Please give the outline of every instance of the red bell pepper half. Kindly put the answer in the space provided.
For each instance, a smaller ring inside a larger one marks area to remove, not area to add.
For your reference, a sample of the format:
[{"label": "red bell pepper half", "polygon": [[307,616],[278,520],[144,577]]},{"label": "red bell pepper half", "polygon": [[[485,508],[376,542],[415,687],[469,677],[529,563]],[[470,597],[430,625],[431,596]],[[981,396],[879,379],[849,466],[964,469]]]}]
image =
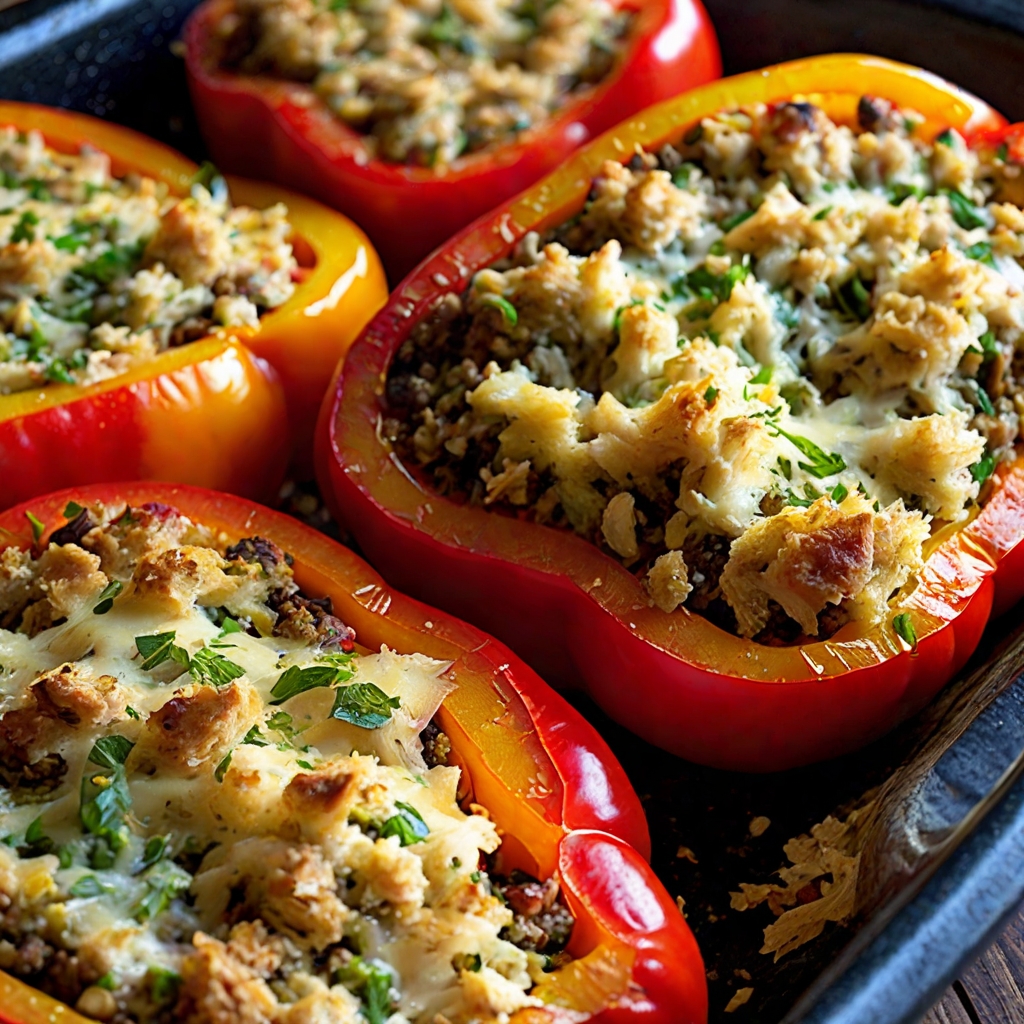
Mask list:
[{"label": "red bell pepper half", "polygon": [[[533,990],[550,1007],[521,1011],[516,1024],[556,1024],[584,1019],[611,1024],[700,1024],[707,1019],[707,994],[703,965],[694,939],[678,908],[648,866],[649,838],[642,807],[621,767],[592,726],[503,645],[469,625],[396,592],[356,554],[289,517],[232,496],[185,486],[134,482],[73,488],[25,503],[0,515],[0,550],[11,545],[26,548],[34,544],[30,512],[44,527],[40,542],[65,521],[62,512],[68,502],[163,503],[234,540],[253,535],[266,536],[294,557],[295,579],[309,595],[331,597],[334,613],[355,629],[359,644],[374,650],[384,644],[400,653],[420,653],[453,663],[447,674],[457,685],[438,713],[439,722],[452,741],[453,760],[466,772],[474,800],[485,806],[503,834],[502,871],[519,868],[539,877],[557,877],[576,921],[568,952],[575,958]],[[0,972],[0,1024],[85,1023],[82,1018],[20,982]]]},{"label": "red bell pepper half", "polygon": [[548,173],[581,144],[647,106],[717,77],[722,72],[717,40],[700,0],[620,0],[621,7],[637,12],[626,50],[608,78],[536,128],[524,131],[507,144],[464,156],[442,170],[386,163],[371,156],[362,136],[337,119],[306,85],[266,77],[236,74],[222,67],[220,22],[233,10],[233,0],[208,0],[192,15],[184,34],[189,85],[203,134],[216,163],[225,170],[280,182],[316,197],[348,215],[364,228],[379,251],[394,283],[432,249],[467,224]]},{"label": "red bell pepper half", "polygon": [[800,94],[821,105],[834,118],[850,121],[862,93],[882,96],[923,115],[926,136],[952,125],[972,138],[1006,124],[989,106],[925,72],[869,56],[828,56],[803,60],[713,83],[643,113],[595,141],[545,180],[458,235],[414,272],[357,341],[321,414],[319,472],[336,510],[388,580],[423,598],[472,620],[508,643],[551,681],[584,687],[613,718],[655,744],[699,763],[737,770],[777,770],[832,757],[866,744],[924,706],[969,657],[989,619],[994,594],[1000,609],[1024,593],[1024,459],[999,467],[980,515],[937,538],[918,586],[900,610],[911,611],[919,642],[912,651],[888,621],[866,631],[847,626],[828,641],[772,648],[729,634],[697,614],[653,608],[640,581],[620,564],[574,534],[440,498],[407,472],[377,430],[383,381],[393,354],[444,293],[463,290],[474,272],[508,255],[525,234],[559,225],[582,209],[591,180],[606,159],[626,160],[638,145],[655,151],[709,113],[757,102],[779,102]]}]

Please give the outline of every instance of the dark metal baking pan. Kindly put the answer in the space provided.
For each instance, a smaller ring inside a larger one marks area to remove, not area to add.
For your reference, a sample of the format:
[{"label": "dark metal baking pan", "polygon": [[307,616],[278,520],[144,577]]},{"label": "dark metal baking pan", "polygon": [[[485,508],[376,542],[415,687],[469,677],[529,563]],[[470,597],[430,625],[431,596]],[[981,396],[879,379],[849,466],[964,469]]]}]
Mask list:
[{"label": "dark metal baking pan", "polygon": [[[1024,634],[995,646],[1021,619],[1016,611],[993,625],[967,671],[924,714],[866,750],[831,763],[772,776],[751,777],[701,769],[653,749],[607,720],[585,697],[572,698],[602,728],[645,801],[654,840],[654,865],[670,891],[682,897],[708,966],[712,1021],[803,1022],[807,1024],[913,1024],[963,966],[992,938],[1024,895]],[[205,155],[189,104],[182,65],[171,49],[193,0],[28,0],[0,12],[0,97],[76,108],[136,128],[199,158]],[[837,50],[871,52],[927,67],[985,98],[1009,117],[1024,119],[1024,6],[1016,0],[937,0],[931,3],[900,3],[893,0],[706,0],[721,39],[727,73],[812,54]],[[843,925],[828,925],[820,936],[778,961],[758,953],[763,928],[773,920],[765,906],[739,913],[730,909],[729,892],[743,882],[766,882],[785,863],[782,844],[833,813],[839,816],[872,795],[875,809],[858,875],[856,912]],[[724,1008],[740,987],[753,988],[751,1000],[727,1015]],[[768,830],[754,838],[748,826],[755,815],[771,819]]]}]

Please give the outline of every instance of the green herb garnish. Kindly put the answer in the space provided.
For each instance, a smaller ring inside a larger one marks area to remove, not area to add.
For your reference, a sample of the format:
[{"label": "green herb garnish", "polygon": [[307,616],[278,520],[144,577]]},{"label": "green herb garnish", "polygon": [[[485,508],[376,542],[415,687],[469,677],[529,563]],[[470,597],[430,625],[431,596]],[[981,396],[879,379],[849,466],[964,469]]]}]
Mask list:
[{"label": "green herb garnish", "polygon": [[850,316],[862,321],[867,319],[871,314],[870,293],[859,278],[854,276],[836,291],[836,298],[841,310]]},{"label": "green herb garnish", "polygon": [[45,526],[42,521],[37,518],[31,511],[26,511],[25,516],[31,526],[34,543],[38,544],[42,537],[45,530]]},{"label": "green herb garnish", "polygon": [[776,425],[775,429],[795,446],[810,462],[798,462],[799,467],[817,478],[822,479],[840,472],[846,469],[846,463],[842,456],[837,453],[827,453],[812,441],[800,435],[791,434]]},{"label": "green herb garnish", "polygon": [[909,645],[912,650],[916,649],[918,641],[916,631],[909,613],[904,612],[896,615],[893,620],[893,627],[898,636]]},{"label": "green herb garnish", "polygon": [[233,751],[229,751],[217,766],[214,772],[215,779],[218,783],[222,782],[230,765],[232,759]]},{"label": "green herb garnish", "polygon": [[982,212],[970,199],[957,190],[941,190],[940,194],[946,195],[950,202],[953,219],[962,229],[969,230],[987,226],[987,221]]},{"label": "green herb garnish", "polygon": [[972,477],[977,483],[982,484],[992,475],[995,470],[996,464],[996,456],[992,453],[987,453],[982,459],[969,467]]},{"label": "green herb garnish", "polygon": [[31,242],[35,241],[35,234],[34,227],[39,224],[39,217],[32,211],[26,210],[21,215],[13,229],[10,238],[10,243]]},{"label": "green herb garnish", "polygon": [[245,674],[245,670],[240,666],[215,650],[209,647],[202,647],[192,656],[188,666],[188,671],[196,681],[202,684],[220,687]]},{"label": "green herb garnish", "polygon": [[723,220],[720,225],[722,231],[727,233],[753,216],[755,212],[754,210],[747,210],[731,216]]},{"label": "green herb garnish", "polygon": [[100,881],[95,875],[88,874],[80,877],[69,889],[69,895],[75,898],[90,898],[116,892],[115,886]]},{"label": "green herb garnish", "polygon": [[362,1000],[361,1012],[369,1024],[384,1024],[393,1011],[394,1003],[391,997],[391,975],[386,967],[357,956],[334,972],[333,981],[342,984]]},{"label": "green herb garnish", "polygon": [[886,190],[887,198],[891,205],[898,206],[902,204],[907,198],[914,197],[918,199],[923,198],[925,194],[923,189],[919,186],[905,183],[895,183]]},{"label": "green herb garnish", "polygon": [[340,687],[336,690],[334,704],[330,713],[331,718],[349,723],[365,729],[376,729],[386,724],[392,716],[392,711],[402,705],[399,697],[390,697],[373,683],[355,683],[350,685]]},{"label": "green herb garnish", "polygon": [[123,590],[123,584],[117,580],[111,580],[99,595],[97,603],[93,609],[93,613],[97,615],[103,615],[107,613],[111,610],[115,598],[119,596]]},{"label": "green herb garnish", "polygon": [[143,658],[141,668],[145,670],[151,670],[169,659],[173,659],[184,670],[189,669],[190,659],[188,653],[182,648],[175,645],[176,631],[169,631],[160,634],[138,636],[134,638],[137,649]]},{"label": "green herb garnish", "polygon": [[318,665],[304,668],[290,666],[278,679],[271,691],[271,705],[279,705],[296,696],[311,689],[331,686],[338,680],[338,669],[329,665]]},{"label": "green herb garnish", "polygon": [[963,251],[968,258],[974,259],[990,267],[995,268],[995,264],[991,242],[986,241],[982,241],[973,244]]},{"label": "green herb garnish", "polygon": [[97,740],[89,754],[87,761],[107,770],[103,772],[93,772],[87,768],[81,781],[80,820],[86,831],[106,840],[112,850],[119,850],[127,843],[128,831],[125,819],[130,809],[131,802],[124,766],[134,744],[124,736],[112,735]]},{"label": "green herb garnish", "polygon": [[176,999],[181,982],[181,976],[173,970],[161,966],[153,965],[148,968],[147,974],[150,980],[150,994],[153,1001],[158,1004],[164,1004]]},{"label": "green herb garnish", "polygon": [[403,847],[424,841],[429,834],[429,829],[419,813],[411,805],[397,800],[395,805],[397,813],[386,820],[380,829],[380,835],[385,838],[392,836],[398,836]]},{"label": "green herb garnish", "polygon": [[488,293],[480,296],[480,304],[491,307],[500,311],[505,321],[509,327],[515,327],[518,322],[518,314],[514,305],[508,300],[500,295],[492,293]]},{"label": "green herb garnish", "polygon": [[161,860],[155,864],[143,875],[146,885],[146,892],[133,909],[133,917],[140,922],[151,920],[167,909],[174,898],[189,888],[193,877],[182,868],[169,860]]}]

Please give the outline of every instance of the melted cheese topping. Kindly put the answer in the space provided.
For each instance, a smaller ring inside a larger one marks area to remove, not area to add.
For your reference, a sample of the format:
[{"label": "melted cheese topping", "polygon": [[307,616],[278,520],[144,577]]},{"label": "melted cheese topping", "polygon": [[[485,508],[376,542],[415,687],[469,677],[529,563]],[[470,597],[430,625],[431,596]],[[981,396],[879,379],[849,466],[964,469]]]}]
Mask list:
[{"label": "melted cheese topping", "polygon": [[87,147],[72,156],[48,148],[39,132],[23,133],[0,127],[0,395],[56,383],[87,384],[113,377],[167,349],[211,334],[220,326],[256,326],[262,313],[284,303],[292,294],[297,263],[288,240],[290,232],[286,208],[280,204],[263,211],[230,205],[224,180],[215,176],[193,186],[190,197],[168,195],[166,185],[144,176],[112,177],[109,156]]},{"label": "melted cheese topping", "polygon": [[539,125],[573,95],[605,78],[623,44],[631,16],[604,0],[551,0],[539,6],[534,0],[419,0],[415,3],[372,0],[332,3],[322,0],[238,0],[221,20],[225,61],[249,74],[269,74],[307,83],[339,119],[363,135],[366,147],[384,161],[440,168],[464,154],[496,145]]},{"label": "melted cheese topping", "polygon": [[[8,548],[0,565],[0,622],[18,619],[23,631],[0,630],[0,830],[0,894],[9,901],[0,968],[34,974],[30,949],[72,956],[79,1009],[104,1019],[118,1010],[143,1023],[170,1009],[182,1024],[223,1024],[240,1019],[279,1024],[373,1021],[485,1020],[538,1003],[529,993],[544,961],[500,937],[514,915],[492,892],[479,862],[500,845],[496,828],[483,813],[464,814],[457,803],[458,768],[425,765],[419,735],[451,688],[441,663],[419,655],[344,652],[336,643],[345,628],[317,606],[303,606],[280,551],[259,540],[224,559],[201,530],[168,509],[130,509],[131,523],[103,508],[82,512],[80,543],[52,544],[38,559]],[[274,605],[279,609],[277,632],[259,633],[253,625]],[[317,641],[295,635],[316,627]]]},{"label": "melted cheese topping", "polygon": [[860,132],[835,124],[809,103],[761,107],[706,118],[675,146],[602,167],[580,216],[553,232],[544,246],[532,235],[508,263],[479,272],[461,300],[454,297],[417,330],[390,370],[386,432],[447,491],[460,489],[480,504],[528,507],[537,520],[571,527],[645,575],[652,602],[668,612],[686,603],[741,634],[775,642],[831,632],[850,619],[872,624],[886,616],[890,598],[920,569],[931,522],[964,520],[999,459],[1010,455],[1018,439],[1024,392],[1017,378],[1024,318],[1024,213],[1006,199],[1020,172],[1004,152],[975,152],[952,130],[930,145],[914,135],[919,118],[876,99],[863,99]]}]

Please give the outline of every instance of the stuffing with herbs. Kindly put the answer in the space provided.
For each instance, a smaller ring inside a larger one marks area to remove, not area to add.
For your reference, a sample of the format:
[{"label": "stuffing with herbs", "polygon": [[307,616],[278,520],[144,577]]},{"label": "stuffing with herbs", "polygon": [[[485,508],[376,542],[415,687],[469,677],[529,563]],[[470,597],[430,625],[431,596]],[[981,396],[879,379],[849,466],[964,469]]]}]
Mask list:
[{"label": "stuffing with herbs", "polygon": [[86,147],[76,154],[60,153],[47,146],[39,132],[22,133],[11,127],[0,129],[0,396],[56,383],[92,384],[123,373],[171,347],[203,338],[223,326],[257,326],[260,316],[290,299],[298,266],[292,251],[286,208],[280,204],[263,211],[231,206],[224,181],[213,172],[201,172],[188,197],[170,195],[165,184],[137,174],[113,177],[108,155]]},{"label": "stuffing with herbs", "polygon": [[448,294],[402,346],[388,373],[383,431],[406,461],[443,493],[576,531],[616,557],[643,581],[658,608],[699,612],[729,631],[767,643],[801,642],[890,620],[912,642],[913,622],[891,612],[893,597],[922,569],[927,541],[939,524],[965,520],[999,462],[1013,456],[1024,411],[1024,211],[1024,177],[1003,146],[972,149],[955,129],[922,139],[922,118],[878,98],[863,97],[854,126],[837,124],[804,101],[753,107],[704,118],[674,144],[602,166],[580,214],[544,238],[530,234],[508,261],[477,273],[464,295]]},{"label": "stuffing with herbs", "polygon": [[477,152],[542,123],[579,92],[607,76],[625,40],[630,17],[603,0],[345,0],[238,0],[220,23],[225,64],[248,74],[267,74],[308,84],[338,118],[364,136],[375,157],[388,162],[430,167],[446,166],[462,154]]},{"label": "stuffing with herbs", "polygon": [[500,833],[482,808],[459,809],[460,769],[446,763],[450,745],[431,719],[453,684],[444,675],[448,665],[422,656],[360,650],[327,599],[312,599],[298,590],[286,555],[272,542],[256,536],[231,544],[164,505],[82,507],[72,502],[46,548],[0,552],[0,967],[99,1020],[143,1024],[397,1024],[492,1022],[541,1003],[530,991],[562,953],[574,925],[555,882],[488,872]]}]

